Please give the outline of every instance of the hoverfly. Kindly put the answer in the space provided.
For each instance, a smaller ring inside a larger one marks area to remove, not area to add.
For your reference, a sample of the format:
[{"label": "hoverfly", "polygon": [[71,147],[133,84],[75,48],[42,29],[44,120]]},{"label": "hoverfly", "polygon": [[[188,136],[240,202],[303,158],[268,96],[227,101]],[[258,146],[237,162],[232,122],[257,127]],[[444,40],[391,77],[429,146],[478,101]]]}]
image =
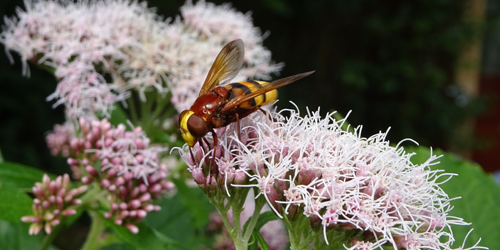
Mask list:
[{"label": "hoverfly", "polygon": [[[236,76],[242,66],[244,59],[244,44],[241,39],[237,39],[224,46],[216,58],[208,74],[199,94],[199,96],[189,110],[185,110],[180,114],[179,119],[180,127],[182,135],[189,147],[193,147],[198,141],[202,147],[202,140],[207,133],[211,132],[214,139],[212,163],[215,161],[215,150],[217,146],[217,136],[213,128],[224,127],[236,121],[239,129],[239,120],[260,109],[260,107],[273,102],[277,99],[277,91],[276,89],[293,82],[313,73],[314,71],[307,72],[280,79],[272,82],[258,81],[244,81],[226,84]],[[211,147],[206,140],[207,146]]]}]

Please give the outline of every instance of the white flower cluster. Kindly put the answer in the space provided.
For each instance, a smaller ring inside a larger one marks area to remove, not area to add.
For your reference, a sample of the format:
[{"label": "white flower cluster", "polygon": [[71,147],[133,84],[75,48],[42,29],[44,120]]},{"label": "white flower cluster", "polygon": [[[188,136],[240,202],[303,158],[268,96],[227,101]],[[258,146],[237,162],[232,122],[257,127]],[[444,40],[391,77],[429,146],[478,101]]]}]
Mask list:
[{"label": "white flower cluster", "polygon": [[[219,176],[204,176],[202,172],[203,166],[209,163],[208,157],[211,153],[203,153],[197,144],[193,149],[196,164],[186,148],[180,151],[192,171],[194,179],[203,188],[225,188],[230,190],[236,186],[243,187],[257,187],[275,213],[292,223],[300,218],[307,218],[313,229],[322,230],[326,245],[331,236],[350,230],[361,232],[354,241],[347,241],[345,247],[351,249],[375,249],[388,244],[397,249],[449,249],[455,240],[451,231],[450,224],[467,225],[461,218],[452,217],[447,213],[452,209],[449,196],[438,186],[453,175],[429,169],[438,157],[432,155],[424,164],[416,165],[410,161],[411,154],[405,152],[403,148],[391,146],[385,139],[387,133],[380,133],[367,138],[360,137],[361,128],[356,129],[353,134],[342,129],[344,120],[337,121],[329,116],[322,118],[318,112],[310,112],[306,117],[300,117],[299,113],[292,110],[284,110],[290,113],[286,119],[282,112],[273,114],[274,119],[263,119],[263,114],[251,116],[242,120],[241,142],[237,143],[233,128],[218,131],[219,143],[216,158]],[[241,172],[245,172],[248,179],[236,178]],[[228,172],[235,172],[234,177]]]},{"label": "white flower cluster", "polygon": [[[99,111],[106,115],[111,111],[113,103],[128,98],[127,90],[134,89],[140,92],[142,100],[145,100],[144,91],[153,86],[162,94],[171,91],[173,95],[172,100],[178,110],[187,109],[197,95],[207,73],[217,54],[226,43],[236,38],[242,38],[247,44],[246,62],[240,78],[254,77],[265,78],[271,73],[278,71],[281,66],[270,62],[270,52],[262,47],[262,36],[257,28],[253,26],[250,16],[238,12],[226,5],[219,6],[201,1],[195,4],[188,2],[182,7],[182,18],[177,18],[174,22],[164,21],[143,2],[124,0],[71,1],[67,0],[54,1],[50,0],[26,0],[26,11],[18,10],[17,16],[6,20],[6,25],[0,36],[0,41],[5,45],[6,49],[18,52],[24,62],[31,61],[54,69],[56,77],[61,81],[56,90],[48,99],[57,99],[56,105],[64,104],[70,117],[87,116],[92,112]],[[30,75],[26,64],[24,64],[24,73]]]},{"label": "white flower cluster", "polygon": [[276,213],[292,219],[297,216],[308,216],[312,226],[322,227],[327,244],[327,233],[331,230],[357,229],[367,233],[364,237],[375,246],[390,244],[395,248],[416,249],[449,249],[454,240],[449,228],[450,224],[466,224],[462,219],[448,216],[451,209],[449,196],[438,186],[444,181],[448,180],[452,174],[440,173],[429,168],[438,157],[432,156],[424,164],[416,165],[410,161],[411,154],[406,153],[403,148],[393,147],[385,139],[387,133],[380,133],[367,138],[360,137],[361,128],[356,129],[354,133],[347,132],[341,129],[343,121],[337,121],[329,116],[322,118],[318,112],[313,112],[302,118],[299,113],[292,110],[289,117],[285,118],[279,113],[277,122],[257,123],[257,138],[250,157],[245,157],[245,152],[240,152],[242,161],[240,165],[249,167],[252,171],[248,173],[252,179],[257,181],[256,185],[272,206]]}]

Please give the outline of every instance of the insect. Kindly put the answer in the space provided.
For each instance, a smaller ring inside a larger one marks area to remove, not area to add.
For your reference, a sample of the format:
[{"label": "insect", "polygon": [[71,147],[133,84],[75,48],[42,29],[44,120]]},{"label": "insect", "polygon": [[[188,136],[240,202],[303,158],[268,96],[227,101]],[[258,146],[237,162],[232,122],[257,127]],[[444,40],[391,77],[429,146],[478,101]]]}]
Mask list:
[{"label": "insect", "polygon": [[[224,46],[216,58],[205,80],[198,97],[189,110],[184,110],[179,117],[180,129],[183,137],[189,147],[193,147],[198,141],[202,146],[202,140],[210,131],[214,140],[214,149],[213,156],[215,156],[215,150],[217,146],[217,134],[215,133],[214,128],[224,127],[236,121],[239,129],[239,120],[260,109],[260,107],[273,102],[277,99],[277,88],[291,83],[315,72],[313,71],[295,75],[270,82],[262,81],[244,81],[226,84],[230,81],[237,75],[244,61],[244,44],[241,39],[237,39]],[[214,162],[215,157],[212,157],[212,162]],[[205,139],[206,144],[210,146]]]}]

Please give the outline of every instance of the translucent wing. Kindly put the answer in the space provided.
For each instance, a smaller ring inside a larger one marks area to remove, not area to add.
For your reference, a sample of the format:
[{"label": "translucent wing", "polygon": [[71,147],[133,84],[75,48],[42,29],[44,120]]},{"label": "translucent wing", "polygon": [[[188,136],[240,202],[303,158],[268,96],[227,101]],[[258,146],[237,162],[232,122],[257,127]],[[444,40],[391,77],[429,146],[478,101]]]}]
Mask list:
[{"label": "translucent wing", "polygon": [[239,96],[232,100],[227,103],[222,109],[222,113],[232,109],[245,102],[251,99],[270,91],[281,87],[291,83],[311,74],[316,71],[307,72],[291,76],[270,82],[262,85],[260,89],[247,95]]},{"label": "translucent wing", "polygon": [[211,90],[215,87],[219,85],[227,82],[233,79],[237,75],[239,71],[242,66],[244,58],[244,44],[241,39],[237,39],[225,45],[215,60],[209,72],[201,90],[199,96],[205,94]]}]

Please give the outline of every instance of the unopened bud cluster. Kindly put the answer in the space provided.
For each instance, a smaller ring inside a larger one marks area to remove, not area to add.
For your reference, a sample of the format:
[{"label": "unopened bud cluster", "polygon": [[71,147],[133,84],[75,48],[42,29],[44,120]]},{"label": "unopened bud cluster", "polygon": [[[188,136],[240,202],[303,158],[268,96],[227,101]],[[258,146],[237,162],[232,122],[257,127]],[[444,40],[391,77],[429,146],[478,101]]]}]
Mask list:
[{"label": "unopened bud cluster", "polygon": [[[246,145],[251,142],[256,135],[253,127],[248,126],[251,120],[243,118],[240,122],[241,131],[237,131],[237,127],[235,123],[223,128],[216,130],[217,134],[222,134],[227,135],[222,140],[219,138],[215,152],[215,160],[212,159],[213,155],[212,144],[213,146],[213,140],[210,136],[206,136],[203,145],[197,143],[191,150],[186,144],[180,152],[181,156],[189,166],[189,170],[192,174],[194,180],[208,195],[213,195],[221,191],[226,192],[230,197],[232,189],[236,188],[232,185],[239,185],[246,184],[249,178],[243,166],[239,166],[238,159],[234,153],[236,148],[246,148]],[[238,132],[240,138],[238,140]],[[206,145],[207,141],[210,145]]]},{"label": "unopened bud cluster", "polygon": [[168,171],[165,165],[159,163],[158,155],[163,149],[149,147],[149,140],[139,126],[132,131],[125,131],[125,126],[121,124],[115,129],[106,119],[90,122],[84,119],[80,119],[79,124],[82,134],[81,138],[72,138],[70,145],[76,158],[69,158],[68,162],[73,170],[74,177],[80,180],[84,184],[98,183],[101,188],[108,191],[109,211],[104,214],[106,218],[112,220],[118,225],[123,225],[136,234],[139,230],[133,223],[143,220],[148,212],[156,211],[161,208],[152,204],[153,199],[159,199],[161,195],[173,187],[172,183],[167,181]]},{"label": "unopened bud cluster", "polygon": [[51,180],[46,173],[41,183],[36,182],[33,188],[34,202],[32,207],[33,211],[33,215],[21,217],[22,222],[32,223],[29,230],[29,235],[37,235],[43,228],[48,235],[52,232],[52,227],[58,225],[61,221],[63,217],[72,215],[76,213],[76,210],[72,209],[72,206],[80,204],[81,200],[77,198],[79,196],[87,190],[87,186],[82,186],[78,188],[70,189],[70,179],[68,173],[62,176],[58,176],[55,180]]}]

